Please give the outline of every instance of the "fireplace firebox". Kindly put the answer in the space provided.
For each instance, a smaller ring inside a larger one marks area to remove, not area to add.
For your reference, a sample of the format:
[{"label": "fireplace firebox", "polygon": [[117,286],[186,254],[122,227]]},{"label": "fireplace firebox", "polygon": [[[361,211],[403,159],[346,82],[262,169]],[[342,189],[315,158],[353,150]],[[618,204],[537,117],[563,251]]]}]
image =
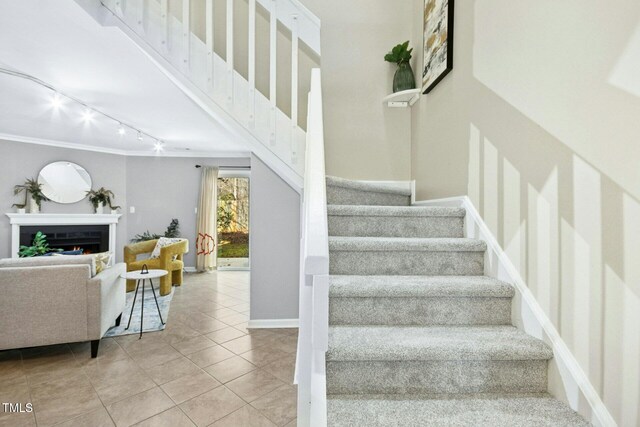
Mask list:
[{"label": "fireplace firebox", "polygon": [[109,225],[54,225],[24,226],[20,227],[20,245],[30,246],[38,230],[45,235],[50,248],[54,249],[73,250],[82,249],[84,254],[93,253],[104,252],[109,250]]}]

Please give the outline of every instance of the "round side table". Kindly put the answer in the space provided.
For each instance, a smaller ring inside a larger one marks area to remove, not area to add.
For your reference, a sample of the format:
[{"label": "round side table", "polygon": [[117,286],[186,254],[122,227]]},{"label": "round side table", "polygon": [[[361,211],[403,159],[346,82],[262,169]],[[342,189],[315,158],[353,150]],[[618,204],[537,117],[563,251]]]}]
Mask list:
[{"label": "round side table", "polygon": [[148,280],[151,285],[151,287],[158,312],[161,322],[164,325],[157,298],[153,285],[152,279],[163,277],[168,274],[169,271],[157,269],[151,269],[144,273],[141,270],[128,272],[122,274],[121,277],[128,280],[136,280],[136,285],[135,292],[129,319],[125,330],[129,329],[131,322],[132,315],[136,301],[139,287],[142,285],[141,316],[140,323],[140,339],[142,338],[143,328],[144,304],[144,296],[146,281]]}]

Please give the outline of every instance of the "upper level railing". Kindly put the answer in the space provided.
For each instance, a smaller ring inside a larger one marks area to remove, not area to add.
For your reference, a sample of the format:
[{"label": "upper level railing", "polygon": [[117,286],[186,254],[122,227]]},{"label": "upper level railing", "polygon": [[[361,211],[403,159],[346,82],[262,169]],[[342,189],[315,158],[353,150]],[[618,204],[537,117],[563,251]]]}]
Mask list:
[{"label": "upper level railing", "polygon": [[326,401],[325,356],[328,344],[329,282],[329,253],[326,184],[322,103],[321,74],[319,68],[312,71],[311,89],[308,102],[308,116],[302,216],[300,303],[299,312],[299,339],[297,365],[296,369],[298,385],[298,426],[326,426]]},{"label": "upper level railing", "polygon": [[[261,144],[301,178],[304,172],[305,133],[298,121],[304,120],[298,110],[307,93],[300,85],[301,55],[320,55],[320,20],[296,0],[247,0],[247,2],[203,0],[100,0],[102,4],[130,30],[170,64],[175,72],[186,78],[198,88],[198,95],[206,96],[228,114]],[[284,59],[281,51],[283,40],[290,40],[290,62]],[[290,99],[278,99],[278,91],[290,94]],[[290,75],[290,88],[281,87],[283,79],[289,84]],[[243,49],[234,48],[236,43],[242,43]],[[268,25],[266,34],[259,33]],[[263,40],[268,37],[268,50]],[[268,68],[264,63],[268,57]],[[286,115],[283,110],[291,110]],[[284,73],[279,80],[279,73]]]}]

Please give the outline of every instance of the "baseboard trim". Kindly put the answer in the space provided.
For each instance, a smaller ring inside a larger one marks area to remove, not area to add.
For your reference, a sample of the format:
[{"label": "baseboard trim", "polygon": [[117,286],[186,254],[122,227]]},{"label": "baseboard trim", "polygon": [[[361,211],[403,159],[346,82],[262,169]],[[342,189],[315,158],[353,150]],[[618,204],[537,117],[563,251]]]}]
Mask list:
[{"label": "baseboard trim", "polygon": [[195,273],[197,272],[196,267],[190,266],[186,266],[182,269],[186,272],[189,273]]},{"label": "baseboard trim", "polygon": [[[487,253],[485,259],[485,274],[513,284],[516,289],[516,298],[514,298],[514,324],[529,334],[543,340],[552,347],[554,355],[551,363],[557,371],[563,395],[557,397],[567,402],[572,409],[587,417],[597,427],[613,427],[618,426],[585,373],[519,273],[486,224],[468,196],[461,196],[444,199],[420,201],[413,204],[424,206],[457,206],[466,208],[465,227],[465,237],[483,240],[487,245]],[[583,407],[586,402],[588,410]]]},{"label": "baseboard trim", "polygon": [[267,329],[286,328],[298,328],[299,324],[299,319],[256,319],[254,320],[249,320],[247,328],[252,329],[262,329],[269,328]]}]

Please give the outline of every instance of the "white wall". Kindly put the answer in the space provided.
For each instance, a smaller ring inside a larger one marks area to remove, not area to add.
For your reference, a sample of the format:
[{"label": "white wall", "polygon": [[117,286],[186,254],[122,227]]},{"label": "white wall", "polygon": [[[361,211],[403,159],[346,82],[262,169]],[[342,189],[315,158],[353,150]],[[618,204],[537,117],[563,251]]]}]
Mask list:
[{"label": "white wall", "polygon": [[253,156],[251,161],[252,169],[250,196],[251,289],[251,320],[278,319],[298,319],[300,223],[300,195],[290,187],[257,157]]},{"label": "white wall", "polygon": [[[416,179],[418,200],[468,194],[593,384],[619,426],[639,426],[640,376],[640,267],[637,259],[640,252],[640,145],[637,140],[640,133],[640,3],[633,1],[602,2],[597,0],[541,1],[534,3],[502,0],[456,1],[455,21],[454,70],[428,95],[421,98],[412,111],[412,177]],[[414,0],[414,43],[421,41],[422,0]],[[563,394],[557,384],[552,384],[553,393]]]},{"label": "white wall", "polygon": [[411,130],[410,111],[403,109],[390,109],[382,105],[382,99],[391,93],[395,65],[384,62],[383,57],[395,45],[410,39],[412,34],[412,5],[410,1],[368,0],[354,0],[338,2],[322,0],[302,0],[301,2],[322,20],[321,41],[322,56],[321,61],[325,126],[326,168],[328,174],[353,179],[390,180],[408,180],[410,176],[410,150]]}]

